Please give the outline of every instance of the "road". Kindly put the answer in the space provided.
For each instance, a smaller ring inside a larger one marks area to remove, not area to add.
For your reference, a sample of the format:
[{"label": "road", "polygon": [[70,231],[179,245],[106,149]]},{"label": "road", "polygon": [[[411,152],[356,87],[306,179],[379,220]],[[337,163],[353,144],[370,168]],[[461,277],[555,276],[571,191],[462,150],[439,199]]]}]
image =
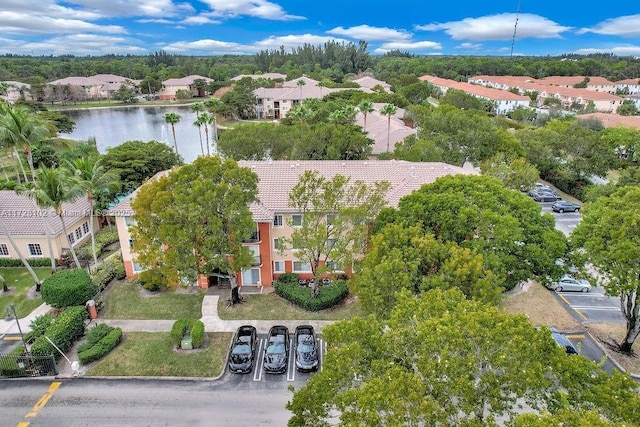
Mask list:
[{"label": "road", "polygon": [[0,381],[0,400],[2,404],[2,420],[0,424],[4,426],[31,427],[45,426],[50,427],[71,427],[90,426],[94,427],[187,426],[223,426],[227,427],[242,426],[285,426],[291,414],[284,406],[293,394],[287,390],[288,381],[267,381],[244,386],[225,381],[108,380],[100,379],[72,379],[54,382],[41,380]]}]

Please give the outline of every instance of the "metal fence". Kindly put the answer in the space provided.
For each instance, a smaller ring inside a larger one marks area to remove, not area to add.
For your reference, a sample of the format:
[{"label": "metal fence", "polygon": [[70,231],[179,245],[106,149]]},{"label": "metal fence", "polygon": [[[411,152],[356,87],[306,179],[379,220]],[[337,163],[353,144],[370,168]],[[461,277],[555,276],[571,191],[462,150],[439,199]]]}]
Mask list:
[{"label": "metal fence", "polygon": [[0,378],[8,378],[31,377],[47,376],[58,375],[55,359],[53,355],[47,356],[19,355],[7,353],[9,354],[0,354]]}]

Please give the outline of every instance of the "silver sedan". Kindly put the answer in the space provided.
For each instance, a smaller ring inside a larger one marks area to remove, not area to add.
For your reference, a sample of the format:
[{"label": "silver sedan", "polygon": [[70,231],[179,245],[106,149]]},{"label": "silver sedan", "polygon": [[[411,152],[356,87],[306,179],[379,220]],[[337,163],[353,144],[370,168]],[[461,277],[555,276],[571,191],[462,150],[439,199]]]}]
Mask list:
[{"label": "silver sedan", "polygon": [[588,280],[582,279],[577,279],[569,275],[565,275],[560,278],[560,280],[552,284],[551,289],[557,292],[570,291],[588,292],[592,289]]}]

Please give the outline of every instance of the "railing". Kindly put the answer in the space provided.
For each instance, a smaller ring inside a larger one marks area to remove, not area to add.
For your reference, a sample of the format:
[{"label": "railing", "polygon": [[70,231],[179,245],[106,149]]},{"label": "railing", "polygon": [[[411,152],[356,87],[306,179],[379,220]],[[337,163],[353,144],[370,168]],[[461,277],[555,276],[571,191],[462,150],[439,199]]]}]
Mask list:
[{"label": "railing", "polygon": [[253,232],[251,236],[243,240],[244,243],[255,243],[260,242],[260,234],[257,230]]},{"label": "railing", "polygon": [[261,256],[259,255],[253,257],[252,266],[260,266],[262,265]]},{"label": "railing", "polygon": [[41,376],[50,376],[58,374],[55,359],[53,355],[45,356],[21,355],[20,354],[0,354],[0,378],[38,377]]}]

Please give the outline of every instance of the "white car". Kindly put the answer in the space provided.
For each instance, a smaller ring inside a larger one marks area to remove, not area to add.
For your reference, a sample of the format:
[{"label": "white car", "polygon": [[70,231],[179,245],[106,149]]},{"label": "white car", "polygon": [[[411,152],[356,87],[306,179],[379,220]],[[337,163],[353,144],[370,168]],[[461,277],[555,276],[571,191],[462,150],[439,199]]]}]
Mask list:
[{"label": "white car", "polygon": [[570,275],[563,275],[559,280],[551,285],[551,289],[557,292],[568,291],[590,292],[591,286],[588,280],[584,279],[577,279]]}]

